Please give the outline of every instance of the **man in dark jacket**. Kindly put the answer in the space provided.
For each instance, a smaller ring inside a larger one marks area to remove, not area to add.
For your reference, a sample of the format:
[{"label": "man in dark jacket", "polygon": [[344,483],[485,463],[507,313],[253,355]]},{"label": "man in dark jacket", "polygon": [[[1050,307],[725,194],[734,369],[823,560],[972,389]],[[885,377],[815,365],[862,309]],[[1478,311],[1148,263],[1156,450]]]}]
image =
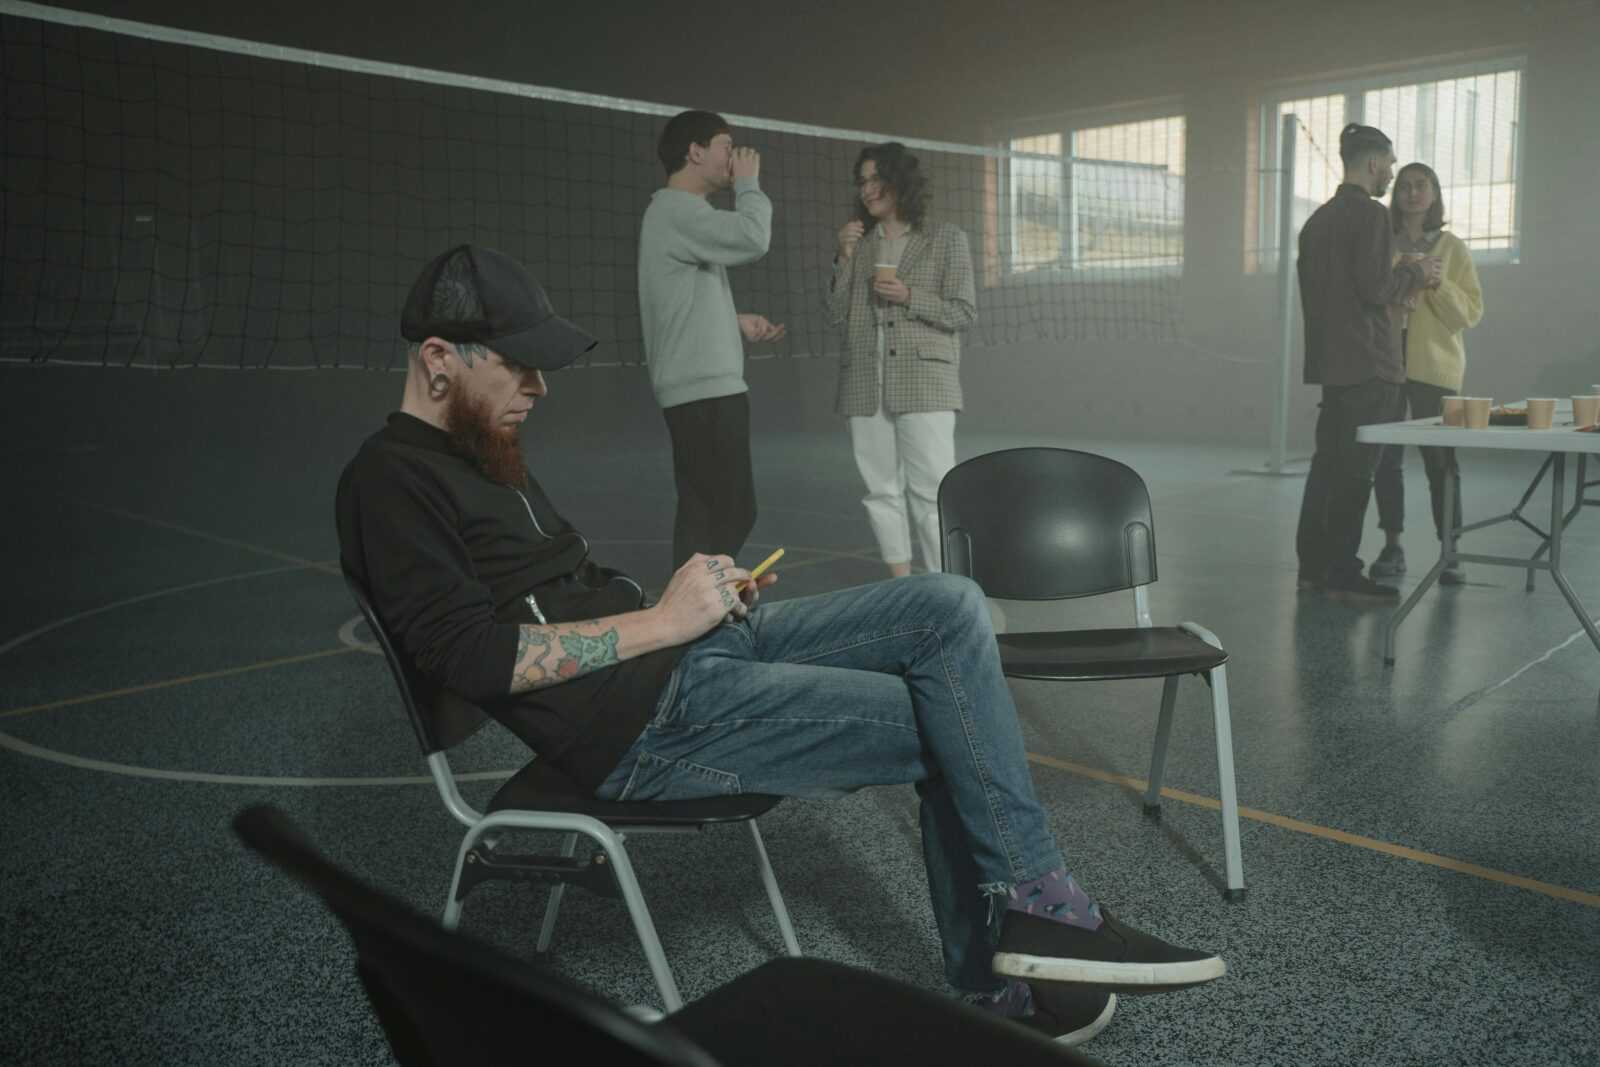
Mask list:
[{"label": "man in dark jacket", "polygon": [[521,265],[491,250],[461,245],[425,267],[405,305],[401,333],[412,343],[401,409],[360,450],[341,476],[336,503],[342,565],[367,588],[385,628],[427,681],[479,704],[579,786],[613,801],[680,800],[737,792],[822,797],[879,784],[914,783],[922,799],[922,836],[930,891],[951,985],[985,1007],[1067,1042],[1086,1039],[1108,1022],[1118,989],[1176,989],[1222,976],[1223,960],[1148,936],[1104,914],[1069,873],[1036,796],[983,594],[967,579],[937,573],[758,607],[759,593],[776,575],[756,580],[727,556],[694,555],[673,575],[658,604],[648,605],[637,583],[588,559],[588,543],[556,511],[522,463],[517,429],[548,391],[543,372],[567,365],[595,342],[556,314]]},{"label": "man in dark jacket", "polygon": [[1341,133],[1339,149],[1346,173],[1333,198],[1315,211],[1300,232],[1298,270],[1305,324],[1305,382],[1323,386],[1313,457],[1304,492],[1297,536],[1300,589],[1322,589],[1333,598],[1378,602],[1397,599],[1398,590],[1366,578],[1358,553],[1379,447],[1357,442],[1357,427],[1396,419],[1406,376],[1397,320],[1390,310],[1439,277],[1441,265],[1437,258],[1395,264],[1390,216],[1378,201],[1391,181],[1395,157],[1389,137],[1373,127],[1350,124]]}]

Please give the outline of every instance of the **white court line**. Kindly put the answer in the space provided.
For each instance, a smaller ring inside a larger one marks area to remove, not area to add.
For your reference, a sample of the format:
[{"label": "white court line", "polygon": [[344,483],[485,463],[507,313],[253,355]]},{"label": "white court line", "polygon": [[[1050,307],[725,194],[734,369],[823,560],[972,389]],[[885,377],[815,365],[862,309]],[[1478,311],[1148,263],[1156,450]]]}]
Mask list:
[{"label": "white court line", "polygon": [[338,573],[335,564],[315,561],[243,541],[224,537],[178,523],[79,498],[66,498],[79,505],[103,511],[120,517],[145,523],[223,545],[238,548],[327,573]]},{"label": "white court line", "polygon": [[0,646],[0,656],[37,637],[75,622],[118,609],[188,591],[245,579],[321,567],[317,564],[308,562],[204,580],[130,597],[58,619],[44,626],[20,635]]},{"label": "white court line", "polygon": [[[77,756],[38,746],[0,731],[0,746],[18,753],[76,768],[145,779],[239,786],[274,787],[325,787],[431,785],[434,779],[426,776],[366,777],[320,777],[231,775],[207,772],[164,770]],[[516,774],[517,770],[455,773],[457,781],[501,780]]]},{"label": "white court line", "polygon": [[[1572,634],[1563,642],[1549,649],[1541,655],[1523,665],[1510,675],[1498,682],[1475,691],[1461,698],[1449,707],[1447,713],[1459,712],[1471,707],[1492,693],[1506,686],[1531,669],[1550,660],[1554,654],[1570,646],[1580,638],[1587,638],[1587,632],[1581,629]],[[1600,618],[1592,621],[1600,622]]]}]

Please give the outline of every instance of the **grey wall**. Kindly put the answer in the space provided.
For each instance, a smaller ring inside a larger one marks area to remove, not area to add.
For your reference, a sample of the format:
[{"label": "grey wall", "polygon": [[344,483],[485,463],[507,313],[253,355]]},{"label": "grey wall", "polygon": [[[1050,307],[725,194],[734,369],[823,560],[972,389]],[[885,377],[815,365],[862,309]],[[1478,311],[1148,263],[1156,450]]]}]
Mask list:
[{"label": "grey wall", "polygon": [[[1265,442],[1276,341],[1274,278],[1244,273],[1251,125],[1263,94],[1287,82],[1509,50],[1526,55],[1522,263],[1483,268],[1488,315],[1469,336],[1469,389],[1507,399],[1569,391],[1600,379],[1600,323],[1588,253],[1600,236],[1600,215],[1592,200],[1600,153],[1600,10],[1594,0],[1551,0],[1325,4],[1096,2],[699,4],[480,2],[447,10],[361,2],[317,5],[291,0],[262,7],[153,0],[134,4],[84,2],[64,6],[246,38],[623,96],[908,135],[967,141],[993,138],[1010,119],[1174,97],[1187,117],[1189,134],[1182,342],[1013,344],[972,353],[965,370],[969,427]],[[771,362],[752,366],[757,408],[775,425],[840,432],[828,413],[833,368],[824,361]],[[609,370],[567,396],[618,396],[648,412],[639,371]],[[1308,444],[1314,391],[1296,385],[1292,425],[1297,446]],[[308,374],[285,395],[303,392],[310,412],[323,375]],[[659,424],[631,416],[621,425],[656,432]]]}]

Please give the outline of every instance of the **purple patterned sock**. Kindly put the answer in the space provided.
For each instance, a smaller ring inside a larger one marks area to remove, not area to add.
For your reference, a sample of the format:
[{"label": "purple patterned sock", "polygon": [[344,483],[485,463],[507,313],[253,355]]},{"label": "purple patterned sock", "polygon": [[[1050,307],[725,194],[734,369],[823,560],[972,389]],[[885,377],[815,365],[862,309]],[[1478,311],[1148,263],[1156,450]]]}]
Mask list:
[{"label": "purple patterned sock", "polygon": [[1034,1011],[1030,986],[1022,980],[1010,978],[1003,990],[990,994],[970,994],[965,999],[966,1003],[1005,1018],[1022,1018],[1032,1015]]},{"label": "purple patterned sock", "polygon": [[1040,878],[1016,885],[1011,891],[1008,909],[1042,917],[1094,931],[1102,924],[1099,908],[1070,874],[1063,869],[1057,869]]}]

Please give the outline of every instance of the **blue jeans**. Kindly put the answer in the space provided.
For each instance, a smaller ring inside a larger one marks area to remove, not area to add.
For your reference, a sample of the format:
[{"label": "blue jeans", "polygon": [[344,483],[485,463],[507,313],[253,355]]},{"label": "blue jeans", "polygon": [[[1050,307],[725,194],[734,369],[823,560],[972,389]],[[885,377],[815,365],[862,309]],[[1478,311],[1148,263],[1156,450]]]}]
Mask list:
[{"label": "blue jeans", "polygon": [[928,574],[757,607],[746,620],[725,623],[692,644],[668,681],[650,723],[598,791],[600,799],[627,801],[680,800],[743,792],[815,798],[835,796],[867,786],[913,783],[919,794],[924,859],[949,982],[961,992],[990,992],[1004,985],[989,969],[1009,888],[1064,866],[1034,791],[1014,704],[1006,684],[985,600],[976,583],[952,575]]}]

